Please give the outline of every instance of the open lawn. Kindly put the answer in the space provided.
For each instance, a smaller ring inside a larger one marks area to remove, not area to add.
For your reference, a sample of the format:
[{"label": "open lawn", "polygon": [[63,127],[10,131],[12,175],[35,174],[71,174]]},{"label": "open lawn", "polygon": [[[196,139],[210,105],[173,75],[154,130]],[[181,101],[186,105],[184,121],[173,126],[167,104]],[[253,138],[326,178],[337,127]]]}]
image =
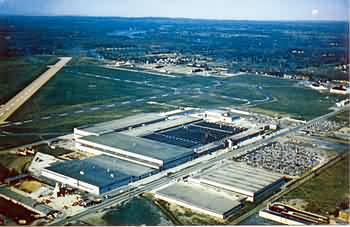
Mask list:
[{"label": "open lawn", "polygon": [[350,193],[349,182],[349,155],[347,155],[345,159],[340,161],[333,166],[326,170],[316,177],[307,182],[296,189],[282,198],[281,201],[285,202],[298,199],[303,201],[307,205],[304,205],[306,211],[308,211],[324,215],[330,214],[335,212],[336,208],[349,204]]},{"label": "open lawn", "polygon": [[17,145],[27,141],[40,140],[40,135],[34,133],[47,133],[66,134],[71,133],[74,127],[94,123],[102,122],[131,115],[140,112],[157,112],[170,110],[174,108],[157,105],[150,105],[146,102],[150,101],[178,106],[188,106],[206,108],[236,107],[242,105],[264,100],[268,97],[276,98],[276,102],[258,105],[257,108],[275,115],[274,112],[283,113],[302,118],[309,119],[324,114],[336,101],[337,97],[327,96],[300,86],[294,81],[251,75],[245,75],[229,78],[217,78],[197,76],[186,76],[168,77],[137,72],[132,72],[110,69],[94,64],[87,65],[85,61],[80,63],[78,58],[62,70],[12,116],[9,121],[20,123],[5,128],[6,131],[18,135],[0,135],[0,149]]},{"label": "open lawn", "polygon": [[32,81],[43,72],[47,69],[47,65],[53,64],[57,61],[57,57],[53,56],[33,56],[31,57],[26,57],[12,58],[0,61],[0,104],[5,102],[8,100]]},{"label": "open lawn", "polygon": [[350,112],[349,110],[345,110],[347,111],[344,111],[340,113],[333,117],[332,116],[332,120],[334,120],[340,122],[347,122],[348,126],[350,123]]},{"label": "open lawn", "polygon": [[0,165],[1,165],[9,169],[12,169],[20,173],[22,173],[23,172],[25,167],[30,163],[33,157],[34,156],[21,156],[13,154],[0,154]]}]

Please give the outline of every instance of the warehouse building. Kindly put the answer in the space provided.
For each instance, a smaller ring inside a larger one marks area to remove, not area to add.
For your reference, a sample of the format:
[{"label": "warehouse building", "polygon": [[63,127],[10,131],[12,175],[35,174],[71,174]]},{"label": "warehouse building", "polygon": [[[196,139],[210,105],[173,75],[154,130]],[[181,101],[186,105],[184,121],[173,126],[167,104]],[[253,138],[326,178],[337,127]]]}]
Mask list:
[{"label": "warehouse building", "polygon": [[166,117],[160,115],[156,113],[142,113],[139,114],[120,119],[115,120],[96,124],[77,128],[74,128],[74,136],[76,139],[81,137],[94,135],[97,136],[113,132],[117,132],[129,129],[138,127],[143,126],[161,121],[163,121]]},{"label": "warehouse building", "polygon": [[252,202],[258,199],[272,191],[280,187],[285,181],[284,176],[279,174],[267,171],[259,168],[255,168],[247,165],[243,163],[231,161],[226,161],[225,163],[212,169],[210,169],[196,176],[191,177],[188,181],[190,182],[199,184],[219,189],[233,192],[238,193],[247,197],[247,201],[251,201]]},{"label": "warehouse building", "polygon": [[179,205],[180,206],[194,210],[194,211],[212,216],[222,219],[225,219],[237,211],[242,207],[241,201],[245,198],[241,196],[230,195],[220,192],[206,188],[200,185],[193,184],[184,182],[176,182],[160,189],[155,192],[155,197],[162,200]]},{"label": "warehouse building", "polygon": [[[159,114],[139,114],[130,117],[110,122],[109,124],[103,123],[81,129],[75,129],[75,146],[79,150],[96,154],[104,154],[146,166],[159,169],[167,169],[183,163],[201,155],[205,155],[230,145],[226,143],[228,138],[241,134],[244,138],[254,136],[257,132],[247,134],[244,132],[251,131],[246,128],[232,125],[227,123],[209,122],[205,120],[198,115],[182,114],[166,117]],[[225,112],[219,110],[218,114],[224,114]],[[212,112],[204,112],[207,114]]]},{"label": "warehouse building", "polygon": [[[198,157],[228,146],[228,139],[240,135],[245,138],[254,135],[259,132],[251,132],[248,128],[240,126],[236,121],[240,118],[234,115],[230,115],[223,111],[211,111],[207,112],[200,111],[196,112],[190,112],[169,115],[156,113],[140,114],[121,119],[74,129],[75,146],[78,150],[96,155],[95,157],[82,160],[64,161],[44,168],[41,176],[96,194],[101,194],[160,171],[177,166]],[[237,124],[231,124],[234,120]]]},{"label": "warehouse building", "polygon": [[149,176],[158,172],[159,170],[118,159],[105,155],[99,155],[93,157],[81,160],[73,160],[55,163],[48,167],[47,167],[42,170],[42,176],[43,176],[66,185],[97,195],[100,195],[122,186]]},{"label": "warehouse building", "polygon": [[96,154],[96,155],[103,154],[111,156],[131,162],[150,167],[158,169],[167,169],[183,163],[192,159],[193,157],[193,150],[159,142],[138,137],[132,136],[117,132],[110,133],[99,136],[89,136],[76,139],[77,146],[79,150]]}]

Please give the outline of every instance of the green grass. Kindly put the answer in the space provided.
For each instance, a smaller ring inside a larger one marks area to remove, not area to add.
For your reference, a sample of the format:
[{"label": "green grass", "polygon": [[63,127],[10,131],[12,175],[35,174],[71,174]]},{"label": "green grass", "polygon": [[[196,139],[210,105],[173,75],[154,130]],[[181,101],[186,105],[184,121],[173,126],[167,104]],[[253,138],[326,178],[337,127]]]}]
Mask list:
[{"label": "green grass", "polygon": [[280,199],[282,200],[301,199],[307,202],[308,204],[305,209],[308,211],[324,215],[334,213],[337,207],[344,205],[344,203],[349,203],[350,190],[349,185],[349,155],[347,155],[345,159],[340,161],[333,166],[322,172],[321,174],[302,185],[290,193]]},{"label": "green grass", "polygon": [[[258,76],[248,75],[225,79],[215,78],[209,78],[198,76],[187,76],[172,78],[141,73],[130,72],[108,69],[94,65],[74,64],[67,67],[62,71],[46,85],[34,96],[18,111],[14,115],[10,120],[26,119],[40,115],[58,112],[69,111],[78,108],[117,101],[121,101],[167,93],[171,92],[172,87],[187,91],[194,88],[200,88],[203,93],[202,95],[196,95],[185,93],[179,96],[170,96],[164,100],[170,104],[192,106],[209,108],[222,107],[230,107],[240,105],[244,103],[243,101],[234,100],[230,98],[239,98],[251,100],[258,100],[265,99],[263,93],[270,93],[279,100],[276,102],[268,104],[260,105],[259,108],[293,115],[304,118],[311,118],[322,114],[328,112],[328,108],[333,105],[336,97],[327,97],[314,91],[297,86],[295,82],[273,78],[269,78]],[[133,84],[90,77],[78,74],[75,72],[88,73],[105,76],[144,82],[145,81],[157,85],[162,85],[168,87],[163,89],[146,87],[142,85]],[[263,92],[257,89],[257,85],[263,87]],[[220,81],[221,86],[217,88],[214,86]],[[218,96],[209,96],[210,92]],[[222,98],[221,95],[229,98]]]},{"label": "green grass", "polygon": [[299,119],[309,120],[316,117],[330,112],[329,107],[334,105],[338,97],[319,93],[310,89],[305,88],[296,86],[289,87],[285,87],[281,88],[277,87],[273,87],[269,88],[269,92],[278,100],[276,102],[265,104],[258,106],[259,108],[290,115]]},{"label": "green grass", "polygon": [[[150,105],[146,104],[148,105],[125,107],[119,108],[119,107],[107,110],[100,110],[95,112],[87,113],[55,119],[48,120],[44,122],[35,122],[18,127],[11,127],[6,130],[16,133],[54,133],[69,134],[73,132],[73,128],[84,125],[108,121],[117,119],[129,116],[135,114],[143,112],[154,112],[169,111],[174,109],[166,106],[154,105]],[[0,136],[0,150],[8,148],[22,145],[49,138],[49,136],[22,136],[20,135],[16,136],[13,135],[9,136]]]},{"label": "green grass", "polygon": [[333,120],[334,120],[338,122],[347,122],[348,126],[350,122],[349,117],[350,119],[350,112],[349,110],[345,110],[345,111],[339,113],[335,116],[330,119]]},{"label": "green grass", "polygon": [[16,172],[21,173],[23,172],[25,168],[31,161],[33,157],[34,156],[21,156],[13,154],[0,154],[0,165],[1,165],[9,169],[15,170]]},{"label": "green grass", "polygon": [[162,93],[160,90],[154,89],[149,89],[139,86],[135,86],[132,84],[126,84],[126,83],[110,81],[101,79],[89,78],[73,75],[67,72],[60,72],[51,80],[35,95],[12,116],[11,120],[31,118],[36,116],[40,113],[41,115],[46,114],[72,110],[78,108],[99,104],[103,104],[111,100],[118,100],[122,101],[147,96],[151,96]]},{"label": "green grass", "polygon": [[[173,88],[177,88],[185,92],[177,96],[172,95],[154,101],[180,106],[189,106],[206,108],[235,107],[246,102],[232,99],[239,98],[253,100],[265,98],[264,93],[270,93],[277,98],[277,102],[261,105],[256,108],[272,113],[277,112],[308,119],[318,116],[328,111],[337,97],[323,95],[317,92],[298,86],[296,82],[287,80],[251,75],[247,75],[223,79],[198,76],[180,76],[175,78],[139,73],[108,69],[95,64],[87,64],[89,60],[76,58],[44,86],[8,120],[13,121],[20,121],[38,118],[52,114],[69,113],[103,104],[118,103],[135,99],[171,93]],[[75,127],[92,123],[101,122],[132,115],[138,112],[165,111],[172,108],[157,106],[153,106],[142,103],[137,103],[127,106],[119,106],[106,110],[101,110],[89,113],[83,113],[62,118],[53,118],[49,120],[42,120],[10,129],[15,132],[19,130],[26,132],[55,132],[70,133]],[[147,80],[150,84],[167,86],[164,88],[155,88],[142,85],[91,77],[79,74],[76,72],[90,73],[98,75],[143,82]],[[0,137],[0,144],[16,144],[14,137]],[[195,96],[187,92],[194,88],[200,88],[203,94]],[[18,137],[19,142],[28,138]],[[264,91],[257,89],[260,85]],[[217,96],[209,96],[212,92]],[[217,83],[222,85],[216,87]],[[227,98],[219,96],[227,96]]]},{"label": "green grass", "polygon": [[22,145],[33,143],[34,141],[38,141],[41,140],[47,137],[31,136],[16,136],[10,135],[12,136],[0,136],[0,153],[1,155],[1,150],[4,150],[8,148],[15,147]]},{"label": "green grass", "polygon": [[21,133],[27,133],[31,132],[42,133],[72,133],[73,128],[76,127],[89,124],[99,123],[126,117],[132,115],[145,112],[156,112],[169,111],[174,109],[166,106],[143,104],[138,104],[140,105],[118,107],[91,112],[87,112],[75,115],[68,116],[60,118],[55,118],[41,122],[42,123],[35,122],[18,127],[13,127],[9,129],[14,132],[18,132],[21,128]]},{"label": "green grass", "polygon": [[4,103],[27,85],[43,72],[47,69],[47,65],[53,64],[57,61],[57,57],[51,56],[34,56],[30,57],[25,57],[11,58],[4,60],[0,60],[0,103]]}]

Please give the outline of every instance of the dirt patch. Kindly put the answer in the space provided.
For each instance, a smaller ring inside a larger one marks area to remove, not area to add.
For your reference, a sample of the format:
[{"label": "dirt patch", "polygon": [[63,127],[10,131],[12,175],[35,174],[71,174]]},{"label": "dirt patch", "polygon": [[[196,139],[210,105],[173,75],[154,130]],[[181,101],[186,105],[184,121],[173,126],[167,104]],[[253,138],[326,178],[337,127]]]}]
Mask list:
[{"label": "dirt patch", "polygon": [[184,225],[222,225],[226,223],[225,221],[220,219],[216,218],[203,214],[195,212],[190,209],[176,205],[177,204],[170,204],[163,201],[162,202],[165,206],[174,216],[178,218],[180,222]]},{"label": "dirt patch", "polygon": [[25,192],[30,193],[37,191],[38,189],[42,187],[42,183],[38,182],[40,181],[32,180],[27,180],[20,182],[13,186],[20,190]]}]

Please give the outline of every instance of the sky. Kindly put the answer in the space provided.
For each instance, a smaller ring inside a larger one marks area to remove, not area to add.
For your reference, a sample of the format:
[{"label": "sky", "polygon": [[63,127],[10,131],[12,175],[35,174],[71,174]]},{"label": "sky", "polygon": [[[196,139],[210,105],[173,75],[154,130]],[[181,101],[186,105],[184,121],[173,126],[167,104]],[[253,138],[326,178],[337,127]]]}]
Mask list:
[{"label": "sky", "polygon": [[91,16],[107,16],[130,17],[166,17],[187,18],[210,19],[251,20],[349,20],[349,0],[0,0],[0,14],[39,15],[68,15]]}]

